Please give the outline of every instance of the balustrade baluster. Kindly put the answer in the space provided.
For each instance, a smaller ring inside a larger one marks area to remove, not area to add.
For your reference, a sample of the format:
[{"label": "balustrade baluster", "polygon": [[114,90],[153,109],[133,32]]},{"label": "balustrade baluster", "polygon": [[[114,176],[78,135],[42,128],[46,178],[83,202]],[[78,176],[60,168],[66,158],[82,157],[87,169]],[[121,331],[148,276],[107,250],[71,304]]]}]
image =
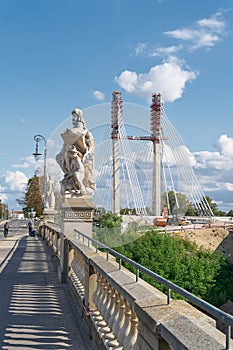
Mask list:
[{"label": "balustrade baluster", "polygon": [[123,327],[125,314],[124,315],[125,307],[125,302],[124,298],[120,295],[119,294],[119,298],[116,299],[117,307],[115,307],[119,309],[118,312],[117,316],[116,314],[116,319],[113,326],[113,331],[116,336],[117,339],[118,337],[118,335],[121,328]]},{"label": "balustrade baluster", "polygon": [[52,239],[52,248],[54,252],[54,237],[55,235],[53,230],[51,231]]},{"label": "balustrade baluster", "polygon": [[68,266],[72,267],[72,264],[74,260],[74,249],[70,249],[69,251],[68,258]]},{"label": "balustrade baluster", "polygon": [[54,243],[55,247],[55,251],[54,249],[56,255],[58,251],[58,237],[56,231],[55,233],[55,242]]},{"label": "balustrade baluster", "polygon": [[108,284],[107,289],[107,298],[103,309],[102,312],[103,317],[107,325],[100,330],[104,335],[105,338],[105,334],[111,332],[111,328],[109,326],[108,320],[109,320],[112,307],[112,295],[113,291],[111,287],[112,286]]},{"label": "balustrade baluster", "polygon": [[114,333],[114,327],[116,331],[116,324],[119,324],[120,312],[120,297],[118,293],[118,292],[115,291],[115,293],[112,299],[113,299],[114,304],[112,309],[111,316],[109,320],[108,324],[111,330],[111,333],[110,333],[105,336],[106,342],[107,343],[105,343],[108,349],[119,349],[121,348],[117,339],[116,333]]},{"label": "balustrade baluster", "polygon": [[61,237],[58,237],[58,254],[60,258],[61,255]]},{"label": "balustrade baluster", "polygon": [[138,332],[137,328],[138,322],[138,318],[134,311],[131,308],[131,318],[130,316],[131,325],[130,330],[127,336],[124,340],[123,342],[123,346],[124,350],[130,350],[134,348],[132,347],[136,344]]},{"label": "balustrade baluster", "polygon": [[97,271],[96,276],[97,276],[96,279],[96,288],[92,296],[92,301],[94,302],[96,309],[92,314],[92,318],[93,318],[100,315],[100,311],[98,309],[97,304],[100,296],[101,290],[101,276]]},{"label": "balustrade baluster", "polygon": [[114,329],[114,326],[118,319],[119,315],[119,307],[120,301],[119,294],[116,290],[115,293],[113,300],[114,304],[112,314],[111,312],[111,316],[109,321],[109,325],[112,330]]},{"label": "balustrade baluster", "polygon": [[101,277],[100,287],[101,291],[99,295],[99,300],[97,302],[97,307],[99,311],[99,315],[95,317],[95,323],[102,321],[103,321],[103,317],[101,312],[103,303],[104,303],[106,297],[105,288],[106,282],[102,276]]},{"label": "balustrade baluster", "polygon": [[99,313],[93,314],[94,321],[99,321],[97,320],[103,319],[103,318],[100,312],[100,308],[103,296],[103,289],[104,281],[103,277],[99,274],[99,288],[98,299],[96,299],[95,305],[96,305],[98,312]]},{"label": "balustrade baluster", "polygon": [[123,345],[124,340],[127,336],[130,330],[131,323],[130,319],[131,315],[131,308],[128,302],[126,300],[125,303],[125,312],[124,317],[125,315],[124,322],[123,326],[119,333],[118,338],[118,342],[119,340],[120,345]]},{"label": "balustrade baluster", "polygon": [[115,292],[115,308],[113,313],[109,322],[109,326],[112,328],[112,332],[114,336],[114,338],[109,340],[106,344],[106,346],[110,349],[121,349],[121,348],[117,339],[117,336],[119,332],[120,326],[121,328],[120,322],[122,321],[124,313],[125,306],[124,301],[124,299],[122,299],[123,301],[123,308],[120,307],[120,296],[118,292]]},{"label": "balustrade baluster", "polygon": [[116,310],[115,307],[115,302],[116,294],[114,289],[112,288],[111,287],[112,292],[111,297],[111,302],[107,319],[106,319],[110,330],[108,334],[105,335],[104,339],[108,342],[110,340],[114,340],[115,338],[115,336],[112,331],[113,323],[113,316]]},{"label": "balustrade baluster", "polygon": [[103,286],[102,291],[103,289],[102,300],[100,302],[100,313],[101,317],[96,324],[98,329],[99,330],[107,325],[106,321],[103,316],[106,308],[106,303],[108,299],[109,296],[108,291],[108,284],[106,280],[104,278],[103,280]]}]

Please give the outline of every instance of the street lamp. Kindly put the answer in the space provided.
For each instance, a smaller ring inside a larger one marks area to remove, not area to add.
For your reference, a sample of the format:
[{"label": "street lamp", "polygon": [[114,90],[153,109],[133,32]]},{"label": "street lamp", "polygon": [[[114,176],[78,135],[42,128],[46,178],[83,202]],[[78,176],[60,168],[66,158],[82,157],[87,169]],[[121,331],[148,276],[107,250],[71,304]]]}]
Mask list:
[{"label": "street lamp", "polygon": [[39,152],[39,146],[38,146],[41,141],[45,142],[44,143],[44,186],[43,203],[43,209],[45,208],[46,204],[46,200],[47,194],[46,196],[47,178],[47,173],[46,169],[47,163],[46,165],[47,147],[47,142],[45,137],[39,134],[34,136],[34,140],[36,144],[35,147],[35,151],[33,154],[34,157],[37,162],[42,154],[40,153]]}]

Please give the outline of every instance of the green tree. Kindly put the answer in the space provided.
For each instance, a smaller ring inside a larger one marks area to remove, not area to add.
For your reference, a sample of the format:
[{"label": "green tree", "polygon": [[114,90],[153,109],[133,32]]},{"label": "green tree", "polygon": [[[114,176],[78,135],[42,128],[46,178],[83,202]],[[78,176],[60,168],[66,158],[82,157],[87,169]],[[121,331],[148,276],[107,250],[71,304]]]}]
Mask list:
[{"label": "green tree", "polygon": [[2,201],[0,198],[0,218],[5,219],[9,217],[9,215],[8,204],[6,204],[2,203]]},{"label": "green tree", "polygon": [[140,227],[137,222],[131,222],[125,230],[122,230],[122,220],[121,216],[109,212],[102,215],[102,216],[94,219],[94,231],[93,238],[109,247],[113,248],[125,245],[141,236],[144,229]]},{"label": "green tree", "polygon": [[187,210],[185,214],[187,216],[195,216],[197,215],[197,211],[193,204],[190,202],[188,206]]},{"label": "green tree", "polygon": [[136,213],[136,209],[134,208],[129,208],[125,207],[127,208],[121,208],[120,211],[120,215],[135,215]]},{"label": "green tree", "polygon": [[[214,252],[200,248],[195,244],[172,235],[164,235],[153,230],[151,230],[144,235],[126,245],[118,247],[116,250],[165,278],[170,280],[188,291],[218,307],[223,304],[228,300],[232,300],[233,296],[232,284],[233,282],[233,265],[222,253]],[[166,292],[166,288],[159,283],[152,279],[147,275],[141,274],[141,277],[154,286],[164,292]],[[172,293],[172,297],[177,298],[177,295]],[[133,270],[132,266],[130,269]]]},{"label": "green tree", "polygon": [[[217,205],[216,202],[213,201],[209,196],[205,196],[200,203],[200,208],[204,208],[206,207],[206,203],[208,203],[208,204],[211,209],[214,216],[225,216],[227,215],[226,212],[221,211],[219,210]],[[202,213],[199,214],[205,214],[205,213],[204,209]]]},{"label": "green tree", "polygon": [[229,216],[233,217],[233,210],[230,210],[227,214],[227,216]]},{"label": "green tree", "polygon": [[216,203],[216,202],[213,201],[209,196],[205,196],[205,199],[209,205],[213,213],[213,214],[217,216],[218,214],[218,207]]},{"label": "green tree", "polygon": [[40,178],[37,176],[33,176],[35,177],[30,178],[27,185],[27,189],[26,190],[24,200],[23,198],[22,203],[24,203],[24,209],[23,207],[24,212],[30,212],[32,208],[33,208],[36,213],[36,217],[37,215],[38,217],[42,215],[43,206],[43,202],[41,193],[40,188]]},{"label": "green tree", "polygon": [[113,213],[109,212],[105,213],[104,213],[100,216],[94,218],[94,220],[95,226],[109,228],[120,228],[121,226],[122,220],[121,216],[119,216]]},{"label": "green tree", "polygon": [[169,214],[173,215],[177,215],[179,214],[183,216],[186,212],[188,208],[189,204],[188,198],[187,198],[185,194],[180,193],[176,193],[173,191],[169,191],[168,193],[164,193],[163,196],[163,206],[166,207],[170,208],[170,210]]}]

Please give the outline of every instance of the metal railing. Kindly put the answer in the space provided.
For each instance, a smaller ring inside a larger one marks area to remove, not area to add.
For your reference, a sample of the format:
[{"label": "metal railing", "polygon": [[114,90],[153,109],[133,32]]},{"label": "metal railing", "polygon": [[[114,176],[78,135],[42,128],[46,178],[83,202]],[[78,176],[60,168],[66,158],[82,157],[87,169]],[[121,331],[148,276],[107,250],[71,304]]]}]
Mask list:
[{"label": "metal railing", "polygon": [[205,301],[201,299],[170,281],[152,271],[137,263],[130,259],[98,241],[86,235],[75,229],[74,231],[78,234],[78,240],[82,241],[83,244],[85,244],[85,239],[89,248],[93,243],[97,253],[100,247],[106,251],[106,260],[110,259],[109,258],[109,253],[113,256],[119,259],[119,269],[121,269],[122,263],[123,261],[127,263],[136,269],[136,283],[139,279],[139,271],[149,276],[158,282],[167,287],[167,304],[169,304],[171,299],[171,290],[183,297],[188,301],[216,319],[220,321],[226,325],[226,346],[225,350],[230,350],[231,328],[233,325],[233,316],[225,312]]}]

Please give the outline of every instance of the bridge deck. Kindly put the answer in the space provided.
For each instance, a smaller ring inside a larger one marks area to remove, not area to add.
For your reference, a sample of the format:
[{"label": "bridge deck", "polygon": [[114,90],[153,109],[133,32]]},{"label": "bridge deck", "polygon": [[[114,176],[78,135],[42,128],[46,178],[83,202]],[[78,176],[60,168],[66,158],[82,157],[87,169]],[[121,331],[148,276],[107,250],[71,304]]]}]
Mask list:
[{"label": "bridge deck", "polygon": [[25,226],[25,222],[12,222],[8,237],[4,239],[1,231],[0,234],[0,308],[1,312],[0,323],[0,348],[9,350],[14,349],[63,349],[94,350],[82,321],[81,316],[71,297],[67,286],[59,282],[56,267],[52,256],[48,253],[47,248],[43,242],[37,237],[29,237]]}]

